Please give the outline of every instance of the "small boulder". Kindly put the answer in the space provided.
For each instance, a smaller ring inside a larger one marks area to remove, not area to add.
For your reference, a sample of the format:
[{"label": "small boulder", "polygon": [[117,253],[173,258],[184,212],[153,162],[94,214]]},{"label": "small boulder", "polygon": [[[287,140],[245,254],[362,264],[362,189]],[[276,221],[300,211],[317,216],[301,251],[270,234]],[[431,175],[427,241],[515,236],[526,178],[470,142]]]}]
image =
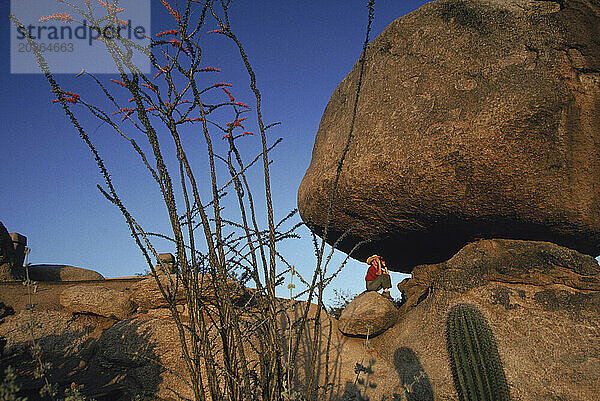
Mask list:
[{"label": "small boulder", "polygon": [[41,282],[81,281],[104,280],[104,277],[99,273],[95,271],[87,269],[64,265],[59,265],[40,264],[29,266],[29,276],[31,280]]},{"label": "small boulder", "polygon": [[131,300],[128,293],[99,286],[75,286],[64,290],[60,296],[60,304],[68,310],[74,313],[90,313],[111,318],[124,319],[130,315],[135,311],[135,305]]},{"label": "small boulder", "polygon": [[387,298],[374,291],[369,291],[361,294],[348,304],[341,314],[339,321],[339,329],[343,334],[351,336],[372,337],[382,333],[396,323],[399,315],[398,310],[394,304]]}]

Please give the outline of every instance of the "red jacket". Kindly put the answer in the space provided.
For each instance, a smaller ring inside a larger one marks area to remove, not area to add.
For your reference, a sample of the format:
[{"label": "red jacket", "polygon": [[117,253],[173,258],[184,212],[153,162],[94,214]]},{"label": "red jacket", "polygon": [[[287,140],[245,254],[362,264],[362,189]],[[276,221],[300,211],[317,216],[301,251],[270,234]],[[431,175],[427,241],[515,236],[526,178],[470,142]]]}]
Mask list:
[{"label": "red jacket", "polygon": [[374,280],[377,276],[377,269],[374,265],[370,265],[365,278],[366,281],[370,281]]}]

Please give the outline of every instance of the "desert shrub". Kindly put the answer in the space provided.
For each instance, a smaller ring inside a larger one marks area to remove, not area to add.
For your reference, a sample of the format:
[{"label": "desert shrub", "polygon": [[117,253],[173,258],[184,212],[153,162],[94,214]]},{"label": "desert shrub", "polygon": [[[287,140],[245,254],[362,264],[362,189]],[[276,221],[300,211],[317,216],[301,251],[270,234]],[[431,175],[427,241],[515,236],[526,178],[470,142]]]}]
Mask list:
[{"label": "desert shrub", "polygon": [[14,369],[9,365],[3,372],[4,379],[0,383],[0,401],[26,401],[26,398],[18,397],[17,394],[19,392],[20,388],[16,381],[17,378]]}]

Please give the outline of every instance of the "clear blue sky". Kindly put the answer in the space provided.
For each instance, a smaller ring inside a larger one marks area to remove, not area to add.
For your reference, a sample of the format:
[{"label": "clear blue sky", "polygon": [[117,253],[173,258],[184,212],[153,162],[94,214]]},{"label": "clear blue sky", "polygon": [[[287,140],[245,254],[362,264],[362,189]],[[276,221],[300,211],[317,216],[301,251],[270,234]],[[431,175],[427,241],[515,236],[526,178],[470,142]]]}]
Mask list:
[{"label": "clear blue sky", "polygon": [[[0,219],[9,231],[25,234],[31,249],[30,262],[64,264],[94,269],[107,277],[129,276],[146,269],[145,262],[130,236],[119,211],[105,200],[95,187],[102,179],[88,150],[57,105],[52,104],[48,84],[41,74],[10,74],[9,26],[7,22],[10,2],[1,0],[0,7],[4,23],[0,27],[1,40],[0,77],[2,119],[0,126]],[[312,1],[271,0],[267,1],[234,1],[232,7],[232,25],[244,44],[257,74],[258,85],[263,93],[265,121],[282,121],[272,134],[272,138],[283,137],[284,141],[273,155],[273,193],[277,216],[282,217],[296,206],[298,186],[309,163],[315,136],[322,113],[333,91],[350,70],[359,57],[366,26],[366,1],[342,0]],[[121,139],[95,122],[86,126],[100,150],[127,205],[149,231],[168,231],[168,221],[154,185]],[[420,7],[426,1],[376,1],[372,40],[395,19]],[[310,235],[302,230],[303,238],[287,244],[281,249],[298,269],[307,276],[312,271],[314,260]],[[366,264],[352,261],[331,286],[357,293],[363,290]],[[158,0],[152,0],[152,32],[158,32],[168,27],[169,16]],[[207,62],[220,66],[232,49],[216,41],[207,48]],[[228,78],[241,93],[248,80],[230,63],[216,83]],[[66,88],[93,88],[72,75],[57,75]],[[394,285],[406,275],[393,274],[393,296],[399,295]],[[105,81],[116,76],[100,75]]]}]

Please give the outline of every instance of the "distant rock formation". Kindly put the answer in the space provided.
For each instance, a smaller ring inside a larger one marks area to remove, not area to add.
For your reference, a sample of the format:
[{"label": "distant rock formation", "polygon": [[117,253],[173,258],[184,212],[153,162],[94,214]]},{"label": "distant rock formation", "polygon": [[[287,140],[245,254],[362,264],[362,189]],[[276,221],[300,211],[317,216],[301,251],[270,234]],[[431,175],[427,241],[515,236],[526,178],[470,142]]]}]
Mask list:
[{"label": "distant rock formation", "polygon": [[[352,142],[345,162],[327,241],[331,243],[348,230],[349,234],[339,247],[348,253],[361,240],[370,240],[354,256],[361,260],[373,252],[384,254],[392,270],[410,272],[415,265],[445,261],[469,242],[478,238],[508,238],[550,241],[593,256],[600,254],[600,153],[600,43],[600,15],[598,6],[584,0],[546,1],[506,0],[440,0],[428,4],[394,22],[369,46]],[[332,94],[320,123],[310,164],[298,192],[298,203],[302,219],[317,232],[323,232],[334,175],[349,131],[359,69],[358,63]]]},{"label": "distant rock formation", "polygon": [[10,235],[2,223],[0,221],[0,281],[15,281],[23,278],[21,269],[19,268],[12,239]]},{"label": "distant rock formation", "polygon": [[[168,303],[163,296],[154,277],[147,277],[136,283],[131,286],[131,299],[142,309],[150,309],[163,307],[167,307]],[[180,280],[178,280],[176,275],[170,275],[170,277],[164,274],[159,274],[159,280],[165,291],[169,291],[174,295],[173,299],[176,304],[180,304],[185,303],[185,292]]]},{"label": "distant rock formation", "polygon": [[18,270],[22,271],[22,269],[25,261],[26,253],[27,237],[24,236],[18,233],[9,233],[12,240],[15,253],[15,263]]},{"label": "distant rock formation", "polygon": [[95,271],[87,269],[64,265],[58,265],[38,264],[29,266],[29,276],[32,281],[47,282],[72,281],[81,281],[104,280],[104,277],[99,273]]},{"label": "distant rock formation", "polygon": [[339,330],[346,335],[365,337],[375,337],[394,325],[398,318],[399,313],[397,307],[387,298],[374,291],[368,291],[359,295],[346,306],[342,312],[339,319]]}]

